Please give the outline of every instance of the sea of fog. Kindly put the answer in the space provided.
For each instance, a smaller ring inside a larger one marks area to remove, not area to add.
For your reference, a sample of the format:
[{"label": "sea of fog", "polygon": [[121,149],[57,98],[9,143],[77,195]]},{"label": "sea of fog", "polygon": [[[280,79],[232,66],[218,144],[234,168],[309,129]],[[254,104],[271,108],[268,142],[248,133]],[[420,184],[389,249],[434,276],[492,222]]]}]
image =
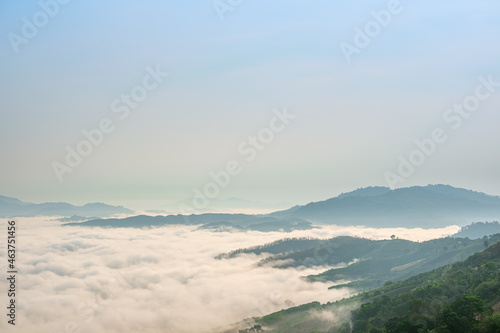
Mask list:
[{"label": "sea of fog", "polygon": [[[374,239],[387,239],[393,234],[400,238],[419,241],[446,236],[459,230],[456,226],[431,230],[396,228],[384,229],[328,226],[310,230],[287,233],[240,232],[234,233],[223,232],[197,231],[191,226],[168,226],[150,229],[114,229],[71,227],[64,227],[49,218],[17,218],[17,311],[16,326],[8,325],[6,320],[7,292],[8,287],[5,277],[0,280],[0,303],[5,313],[0,323],[0,332],[87,332],[91,333],[134,332],[219,332],[228,325],[250,317],[260,316],[291,306],[313,301],[328,302],[348,297],[354,291],[348,289],[328,290],[329,284],[305,282],[302,276],[321,272],[326,269],[278,269],[256,266],[257,262],[266,256],[244,255],[230,260],[215,260],[215,256],[223,252],[267,243],[287,237],[312,237],[325,239],[341,235],[354,235]],[[2,275],[6,272],[7,259],[5,245],[0,248]]]}]

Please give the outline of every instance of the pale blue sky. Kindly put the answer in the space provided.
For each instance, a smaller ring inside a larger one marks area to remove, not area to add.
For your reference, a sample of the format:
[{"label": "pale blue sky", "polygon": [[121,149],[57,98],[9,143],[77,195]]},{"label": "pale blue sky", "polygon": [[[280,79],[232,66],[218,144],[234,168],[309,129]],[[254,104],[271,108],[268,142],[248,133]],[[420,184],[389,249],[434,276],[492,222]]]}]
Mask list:
[{"label": "pale blue sky", "polygon": [[[372,19],[371,12],[387,8],[389,1],[284,1],[247,0],[220,20],[210,1],[108,1],[70,1],[15,53],[7,37],[10,32],[22,35],[23,17],[31,21],[41,8],[37,1],[0,2],[0,111],[2,115],[0,125],[0,194],[31,201],[67,201],[78,204],[94,201],[112,202],[173,201],[191,197],[195,187],[201,188],[210,181],[209,172],[221,170],[229,160],[240,160],[243,169],[220,194],[221,198],[236,196],[252,200],[300,203],[323,199],[359,187],[387,184],[383,173],[397,170],[399,154],[407,156],[415,149],[414,140],[428,137],[434,127],[444,127],[450,136],[401,186],[439,182],[500,195],[499,114],[500,90],[481,104],[479,109],[454,132],[441,120],[446,109],[474,92],[479,76],[493,75],[500,82],[500,1],[401,1],[402,10],[348,65],[339,46],[343,41],[352,44],[356,27],[362,28]],[[116,128],[60,183],[50,163],[64,162],[67,146],[75,147],[84,137],[80,131],[96,128],[102,118],[111,118]],[[239,144],[268,125],[274,109],[285,107],[297,117],[250,163],[236,151]],[[112,102],[142,82],[147,66],[159,67],[170,75],[123,121],[110,108]]]}]

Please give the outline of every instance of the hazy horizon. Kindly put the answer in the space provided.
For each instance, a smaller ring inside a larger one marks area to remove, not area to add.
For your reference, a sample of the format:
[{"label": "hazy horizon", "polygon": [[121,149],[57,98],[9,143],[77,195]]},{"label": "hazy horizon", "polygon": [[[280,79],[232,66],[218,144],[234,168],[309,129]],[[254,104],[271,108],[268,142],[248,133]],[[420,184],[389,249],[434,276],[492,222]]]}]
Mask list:
[{"label": "hazy horizon", "polygon": [[[314,201],[308,200],[300,203],[255,201],[247,200],[243,198],[229,197],[228,198],[220,197],[214,200],[210,200],[210,204],[204,208],[197,208],[193,203],[193,198],[185,198],[182,200],[177,200],[168,202],[163,200],[108,200],[100,203],[116,206],[121,206],[135,211],[135,214],[186,214],[219,213],[226,213],[261,214],[265,214],[287,209],[299,205],[299,206],[314,202],[319,202],[333,198],[345,193],[351,192],[358,189],[352,189],[352,190],[340,193]],[[77,206],[81,206],[90,203],[96,203],[96,201],[87,202],[83,201],[76,202],[62,200],[57,202],[66,202]],[[231,200],[236,200],[242,205],[231,205]],[[490,193],[484,193],[493,196],[500,196],[500,194]],[[45,203],[48,201],[41,201],[39,202],[30,202],[37,204]],[[435,184],[428,184],[426,185],[413,185],[418,186],[437,185]],[[28,202],[22,198],[15,198],[23,201]],[[480,192],[474,189],[465,189],[473,191]],[[156,213],[150,211],[158,211]]]}]

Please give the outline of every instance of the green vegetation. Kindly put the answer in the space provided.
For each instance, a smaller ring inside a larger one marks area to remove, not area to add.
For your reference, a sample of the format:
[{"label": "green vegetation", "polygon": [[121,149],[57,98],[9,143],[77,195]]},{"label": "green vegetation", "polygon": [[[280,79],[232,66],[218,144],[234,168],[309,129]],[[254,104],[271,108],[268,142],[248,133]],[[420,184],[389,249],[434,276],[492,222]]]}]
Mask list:
[{"label": "green vegetation", "polygon": [[233,258],[240,254],[245,253],[249,253],[260,254],[264,253],[277,254],[292,253],[302,251],[308,249],[313,248],[320,245],[322,241],[318,239],[308,238],[302,237],[304,238],[286,238],[262,245],[249,248],[245,249],[240,249],[232,251],[228,253],[221,254],[216,257],[216,259],[226,259]]},{"label": "green vegetation", "polygon": [[283,310],[280,311],[261,318],[259,322],[268,325],[278,322],[284,318],[292,314],[301,313],[305,313],[303,312],[313,309],[318,308],[322,305],[318,302],[313,302],[309,303],[298,306]]},{"label": "green vegetation", "polygon": [[495,221],[493,222],[478,222],[462,227],[460,231],[451,237],[457,237],[475,239],[482,238],[486,235],[487,236],[495,234],[500,232],[500,223]]},{"label": "green vegetation", "polygon": [[[399,281],[464,259],[482,250],[490,244],[500,241],[500,233],[492,236],[473,240],[466,238],[458,238],[448,237],[419,243],[393,238],[389,240],[372,240],[354,237],[342,236],[327,240],[309,239],[311,238],[286,239],[247,249],[241,249],[217,256],[218,259],[230,259],[242,253],[271,254],[268,258],[261,261],[259,265],[271,265],[277,268],[324,266],[338,266],[320,274],[307,277],[311,281],[330,281],[338,284],[331,289],[346,287],[355,289],[359,291],[368,290],[382,286],[385,281]],[[342,280],[351,282],[338,285]]]},{"label": "green vegetation", "polygon": [[486,250],[472,256],[465,261],[446,266],[401,282],[390,284],[376,290],[360,295],[364,303],[352,313],[353,332],[376,332],[399,333],[406,332],[465,333],[500,332],[500,315],[494,313],[493,307],[497,308],[500,301],[500,242]]},{"label": "green vegetation", "polygon": [[[463,333],[500,333],[500,242],[485,250],[477,253],[465,260],[430,271],[399,282],[386,281],[382,287],[333,303],[321,304],[314,302],[274,313],[256,320],[264,332],[301,332],[346,333],[350,332],[387,333]],[[335,320],[326,320],[320,314],[330,313]]]},{"label": "green vegetation", "polygon": [[381,286],[384,281],[399,281],[464,259],[471,255],[484,249],[486,244],[492,244],[500,241],[500,233],[489,238],[473,240],[458,238],[443,238],[420,243],[410,242],[402,240],[380,241],[375,242],[377,246],[370,249],[364,246],[365,254],[359,257],[359,261],[346,267],[332,269],[318,275],[309,277],[314,281],[336,281],[343,280],[356,281],[361,279],[382,282],[375,287]]}]

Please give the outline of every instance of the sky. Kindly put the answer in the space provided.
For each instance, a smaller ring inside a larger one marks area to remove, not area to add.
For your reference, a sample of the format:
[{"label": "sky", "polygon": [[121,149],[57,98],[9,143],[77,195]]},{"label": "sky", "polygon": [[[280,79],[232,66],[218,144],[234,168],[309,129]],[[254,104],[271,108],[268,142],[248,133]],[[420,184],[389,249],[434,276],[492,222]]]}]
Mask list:
[{"label": "sky", "polygon": [[93,1],[42,1],[0,2],[0,168],[0,194],[31,202],[64,201],[79,205],[97,201],[140,208],[154,208],[198,195],[210,199],[239,198],[273,203],[286,201],[296,205],[324,199],[361,187],[377,185],[395,187],[441,183],[500,195],[500,156],[497,150],[500,96],[500,46],[498,42],[500,3],[492,0],[394,1],[264,1]]}]

